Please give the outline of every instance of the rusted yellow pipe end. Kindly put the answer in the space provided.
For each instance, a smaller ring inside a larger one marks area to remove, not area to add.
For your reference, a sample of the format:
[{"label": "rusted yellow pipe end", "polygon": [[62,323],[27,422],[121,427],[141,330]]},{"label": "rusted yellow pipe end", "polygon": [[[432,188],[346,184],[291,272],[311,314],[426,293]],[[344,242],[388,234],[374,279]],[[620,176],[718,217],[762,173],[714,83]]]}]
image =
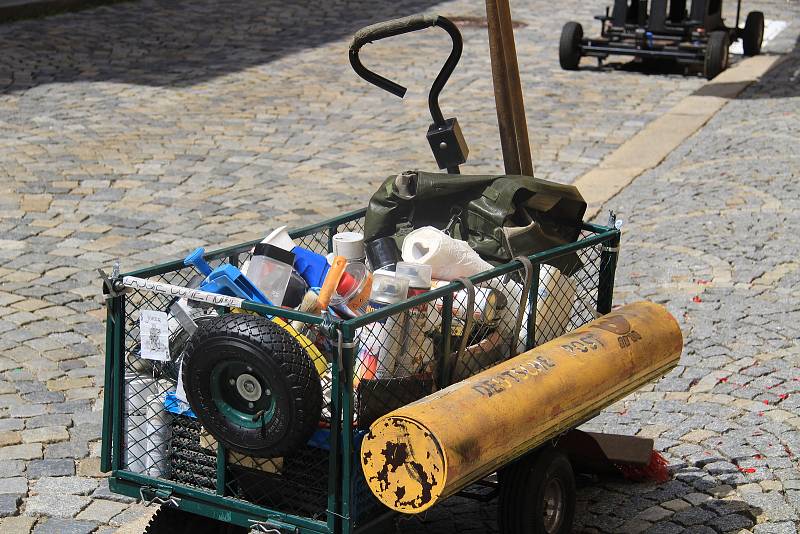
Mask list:
[{"label": "rusted yellow pipe end", "polygon": [[383,504],[400,513],[417,514],[550,439],[590,418],[601,410],[651,381],[661,377],[678,363],[682,348],[682,337],[678,323],[666,309],[653,303],[641,302],[625,306],[560,337],[415,402],[402,407],[376,421],[362,443],[362,467],[369,487]]},{"label": "rusted yellow pipe end", "polygon": [[407,418],[389,416],[374,424],[363,442],[361,455],[363,472],[372,491],[385,504],[396,511],[411,514],[419,513],[431,507],[439,498],[446,478],[447,464],[445,455],[429,431],[422,424]]}]

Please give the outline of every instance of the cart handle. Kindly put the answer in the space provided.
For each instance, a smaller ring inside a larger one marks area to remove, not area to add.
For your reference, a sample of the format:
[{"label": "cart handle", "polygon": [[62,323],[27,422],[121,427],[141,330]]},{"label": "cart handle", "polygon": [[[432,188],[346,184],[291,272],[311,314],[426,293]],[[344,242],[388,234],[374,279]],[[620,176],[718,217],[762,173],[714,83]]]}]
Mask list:
[{"label": "cart handle", "polygon": [[445,121],[438,102],[439,94],[448,80],[459,60],[463,49],[463,39],[458,29],[453,22],[443,16],[427,15],[415,15],[378,23],[368,26],[356,32],[350,45],[349,52],[350,63],[356,73],[368,82],[397,96],[403,98],[408,89],[366,68],[361,62],[359,56],[360,49],[366,44],[382,39],[429,28],[435,26],[443,28],[450,36],[452,40],[452,49],[450,54],[433,83],[430,90],[428,99],[430,112],[436,126],[444,125]]}]

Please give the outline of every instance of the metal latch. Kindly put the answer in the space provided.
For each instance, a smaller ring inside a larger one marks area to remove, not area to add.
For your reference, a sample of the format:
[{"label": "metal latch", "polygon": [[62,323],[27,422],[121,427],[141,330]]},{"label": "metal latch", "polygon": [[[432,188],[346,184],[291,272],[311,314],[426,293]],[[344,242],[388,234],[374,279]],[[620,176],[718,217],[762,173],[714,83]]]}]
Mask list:
[{"label": "metal latch", "polygon": [[105,298],[108,299],[120,296],[127,290],[122,284],[120,279],[120,265],[119,261],[115,261],[112,268],[112,272],[110,277],[106,272],[99,268],[97,270],[103,281]]},{"label": "metal latch", "polygon": [[[284,534],[283,529],[292,528],[290,527],[285,527],[281,525],[277,525],[269,520],[261,520],[249,519],[248,521],[251,525],[251,530],[265,534]],[[290,534],[300,534],[300,530],[298,527],[294,527]]]},{"label": "metal latch", "polygon": [[[150,486],[143,486],[139,488],[140,500],[147,506],[154,504],[163,505],[168,504],[173,507],[179,508],[181,499],[172,495],[172,489],[166,488],[158,488]],[[150,495],[149,499],[147,495]]]}]

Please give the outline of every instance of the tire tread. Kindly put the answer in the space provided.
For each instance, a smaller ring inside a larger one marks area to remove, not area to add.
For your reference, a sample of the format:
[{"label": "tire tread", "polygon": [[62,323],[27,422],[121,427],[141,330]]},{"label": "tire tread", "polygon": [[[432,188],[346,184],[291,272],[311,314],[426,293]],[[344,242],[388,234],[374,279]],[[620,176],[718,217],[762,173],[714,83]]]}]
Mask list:
[{"label": "tire tread", "polygon": [[[268,319],[250,314],[232,314],[220,316],[201,325],[187,344],[183,375],[191,406],[192,396],[190,392],[191,368],[193,356],[198,348],[211,341],[217,340],[221,337],[228,339],[234,338],[260,347],[279,368],[286,381],[290,393],[293,410],[291,423],[286,434],[280,444],[260,453],[272,456],[281,456],[291,452],[304,443],[317,427],[319,421],[322,404],[322,390],[317,370],[307,353],[287,331]],[[239,450],[246,454],[254,451]]]}]

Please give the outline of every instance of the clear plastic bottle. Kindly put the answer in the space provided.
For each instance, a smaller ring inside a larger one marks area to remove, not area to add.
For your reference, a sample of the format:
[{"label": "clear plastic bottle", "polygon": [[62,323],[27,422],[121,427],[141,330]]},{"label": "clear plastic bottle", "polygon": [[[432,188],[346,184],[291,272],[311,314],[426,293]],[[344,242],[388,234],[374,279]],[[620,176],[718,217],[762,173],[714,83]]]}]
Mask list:
[{"label": "clear plastic bottle", "polygon": [[363,262],[348,262],[342,277],[335,292],[331,298],[330,305],[341,315],[348,318],[359,316],[366,312],[366,308],[371,292],[373,277]]}]

